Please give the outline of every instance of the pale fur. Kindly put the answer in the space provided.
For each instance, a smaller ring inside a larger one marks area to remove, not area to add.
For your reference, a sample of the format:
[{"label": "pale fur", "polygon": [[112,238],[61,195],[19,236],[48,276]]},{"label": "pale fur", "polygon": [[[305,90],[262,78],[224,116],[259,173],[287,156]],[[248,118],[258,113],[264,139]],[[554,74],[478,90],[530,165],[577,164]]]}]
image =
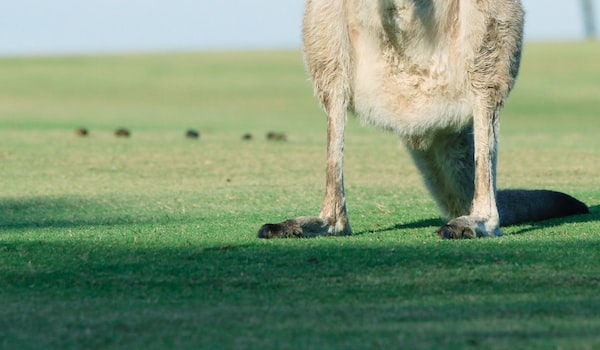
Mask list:
[{"label": "pale fur", "polygon": [[[519,0],[306,0],[303,28],[305,61],[316,93],[328,116],[328,146],[326,192],[319,218],[303,217],[286,221],[309,237],[319,234],[349,234],[351,230],[347,216],[343,180],[344,130],[348,111],[353,111],[362,121],[392,131],[404,139],[431,192],[444,214],[452,219],[446,227],[452,237],[490,236],[500,234],[495,182],[499,111],[514,83],[518,70],[521,52],[523,23],[523,11]],[[259,237],[285,236],[285,227],[269,224],[259,230]]]}]

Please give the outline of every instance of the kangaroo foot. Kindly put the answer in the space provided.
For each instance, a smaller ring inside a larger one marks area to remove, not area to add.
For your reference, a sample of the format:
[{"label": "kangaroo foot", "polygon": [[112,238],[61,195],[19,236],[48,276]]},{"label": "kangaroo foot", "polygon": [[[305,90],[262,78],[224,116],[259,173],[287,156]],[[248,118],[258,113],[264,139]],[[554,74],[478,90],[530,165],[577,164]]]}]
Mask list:
[{"label": "kangaroo foot", "polygon": [[297,217],[299,218],[289,219],[276,224],[269,223],[262,226],[258,232],[257,237],[266,239],[275,238],[305,238],[330,235],[348,235],[351,233],[349,225],[345,225],[341,230],[336,226],[331,226],[323,219],[316,217]]},{"label": "kangaroo foot", "polygon": [[480,237],[498,236],[502,235],[501,231],[497,228],[490,230],[486,229],[485,221],[477,220],[469,216],[462,216],[449,221],[446,225],[442,226],[437,232],[441,239],[470,239]]}]

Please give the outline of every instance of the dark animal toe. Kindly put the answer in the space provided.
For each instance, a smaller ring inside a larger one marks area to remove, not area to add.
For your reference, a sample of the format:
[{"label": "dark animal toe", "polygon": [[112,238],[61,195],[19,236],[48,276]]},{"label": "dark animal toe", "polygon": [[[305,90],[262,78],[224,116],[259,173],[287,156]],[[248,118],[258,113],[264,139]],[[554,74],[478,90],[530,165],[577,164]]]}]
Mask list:
[{"label": "dark animal toe", "polygon": [[299,224],[294,220],[287,220],[277,224],[266,224],[261,227],[258,232],[257,237],[266,239],[275,238],[298,238],[303,237],[303,231]]},{"label": "dark animal toe", "polygon": [[470,239],[476,237],[476,233],[469,227],[450,223],[441,227],[437,232],[438,236],[442,239]]}]

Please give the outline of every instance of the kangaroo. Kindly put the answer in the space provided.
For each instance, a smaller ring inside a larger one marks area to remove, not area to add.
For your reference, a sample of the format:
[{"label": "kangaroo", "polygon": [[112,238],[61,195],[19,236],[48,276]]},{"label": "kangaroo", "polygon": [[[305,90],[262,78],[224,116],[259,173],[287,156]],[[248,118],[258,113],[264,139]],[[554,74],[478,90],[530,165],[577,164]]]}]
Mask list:
[{"label": "kangaroo", "polygon": [[344,131],[348,112],[352,112],[361,120],[397,134],[405,143],[430,192],[443,214],[449,221],[437,231],[441,239],[501,236],[500,226],[589,212],[585,204],[564,193],[544,190],[516,190],[496,191],[497,146],[500,110],[515,82],[519,68],[522,46],[524,14],[520,0],[306,0],[303,24],[303,42],[305,61],[313,83],[313,88],[328,117],[326,189],[319,217],[300,217],[262,226],[257,235],[261,238],[288,237],[310,237],[322,235],[348,235],[352,233],[347,213],[343,176]]}]

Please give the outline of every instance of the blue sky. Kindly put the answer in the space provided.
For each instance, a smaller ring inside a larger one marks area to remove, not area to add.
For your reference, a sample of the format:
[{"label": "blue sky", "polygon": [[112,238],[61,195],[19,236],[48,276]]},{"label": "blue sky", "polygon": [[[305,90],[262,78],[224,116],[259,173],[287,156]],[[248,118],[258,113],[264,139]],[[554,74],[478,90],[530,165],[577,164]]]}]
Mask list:
[{"label": "blue sky", "polygon": [[[303,0],[132,0],[8,0],[0,2],[0,55],[28,55],[181,50],[257,49],[270,48],[300,48],[300,30]],[[527,40],[560,40],[581,38],[584,32],[578,0],[551,1],[545,0],[522,0],[527,12],[526,36]],[[600,0],[594,0],[595,11],[600,19]]]}]

